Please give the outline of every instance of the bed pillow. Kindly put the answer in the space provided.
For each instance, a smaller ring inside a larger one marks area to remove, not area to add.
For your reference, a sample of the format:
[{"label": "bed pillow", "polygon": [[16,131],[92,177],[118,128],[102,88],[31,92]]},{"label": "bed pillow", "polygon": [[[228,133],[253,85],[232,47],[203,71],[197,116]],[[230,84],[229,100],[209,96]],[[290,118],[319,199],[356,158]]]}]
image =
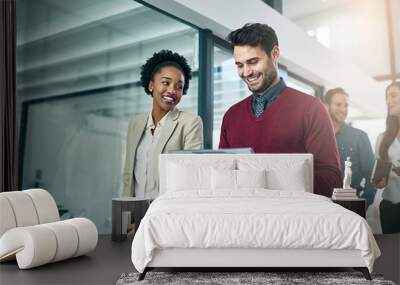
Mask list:
[{"label": "bed pillow", "polygon": [[211,168],[211,188],[214,190],[231,190],[229,191],[237,190],[243,188],[267,188],[267,178],[265,170],[239,170],[219,169]]},{"label": "bed pillow", "polygon": [[231,160],[223,161],[225,160],[206,161],[201,162],[203,163],[196,162],[192,162],[183,160],[181,161],[168,162],[168,168],[166,182],[166,191],[174,191],[197,190],[211,190],[211,169],[216,169],[233,170],[235,167],[235,161]]},{"label": "bed pillow", "polygon": [[211,189],[214,190],[223,190],[221,189],[233,191],[232,190],[237,190],[236,174],[236,170],[228,169],[218,169],[213,167],[212,169],[211,167]]},{"label": "bed pillow", "polygon": [[238,169],[240,170],[236,170],[237,178],[237,187],[240,188],[267,188],[267,172],[265,169],[259,170],[242,170]]},{"label": "bed pillow", "polygon": [[298,163],[295,168],[290,168],[284,171],[282,171],[275,169],[270,170],[267,172],[268,184],[268,188],[273,189],[280,190],[299,191],[306,192],[307,187],[307,183],[304,169],[304,165]]},{"label": "bed pillow", "polygon": [[287,160],[274,160],[250,159],[239,159],[237,163],[238,163],[238,170],[254,170],[265,169],[267,177],[267,187],[265,188],[276,190],[303,191],[305,191],[309,188],[308,186],[309,182],[307,178],[307,165],[305,161]]}]

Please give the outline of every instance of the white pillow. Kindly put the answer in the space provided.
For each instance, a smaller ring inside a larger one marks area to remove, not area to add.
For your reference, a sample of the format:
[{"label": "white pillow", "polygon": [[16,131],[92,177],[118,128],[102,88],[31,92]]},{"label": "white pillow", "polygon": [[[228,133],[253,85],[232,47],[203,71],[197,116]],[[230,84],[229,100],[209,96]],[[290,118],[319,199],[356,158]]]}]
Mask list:
[{"label": "white pillow", "polygon": [[268,184],[268,188],[276,190],[280,190],[299,191],[306,192],[307,187],[307,183],[304,169],[303,165],[298,164],[297,167],[292,168],[282,171],[275,169],[269,170],[267,173]]},{"label": "white pillow", "polygon": [[208,184],[207,177],[207,173],[208,167],[192,167],[174,163],[170,163],[168,166],[168,172],[169,174],[167,178],[167,189],[174,191],[180,191],[198,189],[206,189]]},{"label": "white pillow", "polygon": [[236,170],[237,178],[237,187],[240,188],[267,188],[267,171],[264,169],[260,170]]},{"label": "white pillow", "polygon": [[221,169],[211,168],[211,189],[216,190],[222,189],[229,190],[236,190],[237,186],[236,170],[226,169]]},{"label": "white pillow", "polygon": [[240,170],[218,169],[212,168],[211,173],[211,188],[214,190],[235,190],[243,188],[267,188],[267,179],[265,170],[250,170],[252,171],[244,170]]},{"label": "white pillow", "polygon": [[238,166],[239,170],[254,170],[265,169],[267,174],[267,188],[277,190],[301,191],[305,191],[309,188],[308,185],[309,183],[307,173],[307,165],[305,161],[293,160],[252,159],[251,159],[238,159]]},{"label": "white pillow", "polygon": [[193,163],[187,160],[183,160],[176,161],[169,161],[167,165],[168,170],[166,180],[166,191],[174,191],[197,190],[211,190],[211,168],[219,169],[232,170],[235,168],[235,161],[231,160],[225,161],[226,160],[204,161],[201,165],[199,162]]}]

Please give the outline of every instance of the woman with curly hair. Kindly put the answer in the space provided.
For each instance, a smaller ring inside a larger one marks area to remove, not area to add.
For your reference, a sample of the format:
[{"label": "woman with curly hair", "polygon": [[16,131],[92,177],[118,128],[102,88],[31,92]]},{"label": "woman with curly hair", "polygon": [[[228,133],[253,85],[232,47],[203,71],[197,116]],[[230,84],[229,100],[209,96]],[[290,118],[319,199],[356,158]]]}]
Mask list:
[{"label": "woman with curly hair", "polygon": [[386,89],[386,100],[388,111],[386,122],[386,130],[378,137],[376,145],[376,153],[380,159],[392,162],[392,170],[387,181],[384,180],[378,183],[378,188],[384,188],[382,195],[383,200],[381,202],[379,207],[382,230],[383,234],[400,233],[400,151],[400,82],[397,81],[390,84]]},{"label": "woman with curly hair", "polygon": [[181,111],[176,108],[182,97],[188,90],[191,77],[191,69],[184,57],[169,50],[162,50],[150,57],[141,68],[141,84],[145,92],[152,97],[152,110],[148,113],[138,115],[130,120],[127,137],[127,144],[125,166],[123,176],[124,183],[123,196],[152,199],[158,196],[158,158],[160,153],[166,153],[170,150],[199,149],[203,147],[203,130],[201,118],[197,115]]}]

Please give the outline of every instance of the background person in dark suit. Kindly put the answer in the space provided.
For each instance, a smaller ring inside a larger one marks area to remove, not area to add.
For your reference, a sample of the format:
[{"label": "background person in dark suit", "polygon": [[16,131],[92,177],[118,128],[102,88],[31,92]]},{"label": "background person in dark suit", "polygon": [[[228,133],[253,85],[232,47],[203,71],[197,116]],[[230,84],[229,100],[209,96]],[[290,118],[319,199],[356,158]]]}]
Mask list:
[{"label": "background person in dark suit", "polygon": [[352,172],[351,187],[357,190],[357,195],[361,198],[365,198],[366,200],[367,207],[373,203],[374,198],[376,191],[375,187],[370,183],[370,179],[374,161],[374,154],[367,134],[363,131],[353,127],[345,123],[348,113],[348,100],[349,96],[345,90],[341,88],[335,88],[327,91],[324,97],[324,100],[333,123],[336,137],[336,141],[338,148],[340,157],[342,172],[344,171],[344,163],[349,156],[352,163]]}]

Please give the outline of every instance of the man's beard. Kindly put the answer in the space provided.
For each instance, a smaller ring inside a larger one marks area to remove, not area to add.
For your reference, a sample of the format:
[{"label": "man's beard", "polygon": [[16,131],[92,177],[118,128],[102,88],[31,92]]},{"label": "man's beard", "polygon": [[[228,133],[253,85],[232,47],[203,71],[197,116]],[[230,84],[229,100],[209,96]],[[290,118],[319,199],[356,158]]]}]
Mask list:
[{"label": "man's beard", "polygon": [[345,119],[343,120],[334,114],[330,113],[331,118],[333,122],[339,125],[341,125],[345,122],[346,116]]},{"label": "man's beard", "polygon": [[271,62],[269,62],[268,65],[268,71],[265,71],[266,76],[262,83],[258,88],[255,89],[251,88],[248,84],[248,89],[252,92],[257,94],[261,94],[265,92],[268,88],[270,88],[273,83],[277,77],[277,72],[275,68]]}]

